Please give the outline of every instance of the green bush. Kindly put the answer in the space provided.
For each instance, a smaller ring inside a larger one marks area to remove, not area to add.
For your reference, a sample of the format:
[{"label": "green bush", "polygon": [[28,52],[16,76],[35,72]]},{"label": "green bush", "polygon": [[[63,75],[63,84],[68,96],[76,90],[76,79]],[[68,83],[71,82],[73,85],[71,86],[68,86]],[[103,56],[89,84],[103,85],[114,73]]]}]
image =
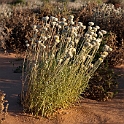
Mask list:
[{"label": "green bush", "polygon": [[[103,36],[107,32],[99,29],[99,26],[94,26],[94,22],[89,22],[89,26],[87,28],[80,22],[73,22],[74,16],[70,15],[68,19],[62,18],[59,21],[58,18],[52,16],[50,17],[47,16],[42,18],[42,25],[34,25],[33,28],[34,33],[32,38],[28,41],[26,41],[27,51],[25,56],[24,63],[23,70],[22,75],[23,79],[22,84],[22,102],[24,109],[30,111],[35,115],[50,116],[59,109],[65,108],[69,106],[80,98],[80,95],[88,86],[89,79],[93,76],[96,70],[103,61],[106,56],[108,55],[108,51],[113,50],[108,46],[104,46],[104,50],[100,54],[97,60],[93,61],[102,41]],[[26,68],[24,73],[25,66]]]},{"label": "green bush", "polygon": [[89,82],[89,86],[85,91],[83,94],[82,92],[82,96],[88,98],[95,100],[102,101],[106,101],[113,98],[117,93],[118,83],[117,81],[118,75],[115,74],[113,70],[114,69],[109,68],[106,63],[106,65],[105,66],[105,62],[104,62],[95,73],[91,80]]}]

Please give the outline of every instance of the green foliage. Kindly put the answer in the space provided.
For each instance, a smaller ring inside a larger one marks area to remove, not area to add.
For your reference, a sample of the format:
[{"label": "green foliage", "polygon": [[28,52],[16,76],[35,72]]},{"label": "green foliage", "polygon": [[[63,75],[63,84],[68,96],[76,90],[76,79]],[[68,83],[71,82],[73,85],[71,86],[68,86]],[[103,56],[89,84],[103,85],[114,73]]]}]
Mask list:
[{"label": "green foliage", "polygon": [[[103,50],[100,54],[99,59],[98,57],[94,63],[92,63],[102,41],[102,35],[107,33],[103,30],[97,32],[99,34],[95,35],[96,31],[100,28],[97,26],[95,27],[93,22],[89,22],[89,26],[86,32],[86,27],[80,22],[75,23],[73,19],[74,19],[74,15],[69,15],[68,19],[62,18],[60,20],[57,18],[52,16],[48,17],[48,16],[42,18],[42,21],[41,25],[36,25],[32,26],[34,32],[33,36],[30,41],[25,41],[26,43],[27,49],[24,62],[26,66],[25,73],[24,70],[25,66],[23,66],[22,76],[23,80],[22,85],[22,102],[25,109],[31,112],[35,115],[49,116],[58,110],[69,106],[79,99],[81,93],[84,92],[88,85],[89,80],[93,75],[96,70],[103,61],[106,56],[108,55],[108,51],[112,49],[107,46],[108,50]],[[90,37],[94,36],[94,39],[90,38]],[[90,29],[95,28],[95,31]]]},{"label": "green foliage", "polygon": [[117,94],[118,82],[116,81],[118,77],[114,72],[113,69],[112,69],[108,67],[106,62],[103,63],[95,73],[93,77],[89,82],[89,86],[86,91],[82,94],[83,96],[88,98],[100,101],[108,101],[106,100],[111,99]]}]

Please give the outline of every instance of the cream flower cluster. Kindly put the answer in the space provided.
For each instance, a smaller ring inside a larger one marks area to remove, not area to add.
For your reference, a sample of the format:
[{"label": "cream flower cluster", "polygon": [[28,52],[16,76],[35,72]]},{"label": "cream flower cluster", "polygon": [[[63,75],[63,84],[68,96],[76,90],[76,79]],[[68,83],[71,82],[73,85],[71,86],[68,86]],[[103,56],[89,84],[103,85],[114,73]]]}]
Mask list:
[{"label": "cream flower cluster", "polygon": [[97,61],[93,64],[92,62],[95,56],[95,55],[99,48],[102,41],[102,39],[107,32],[104,30],[100,30],[100,27],[94,24],[94,22],[89,22],[87,27],[81,22],[76,22],[74,21],[74,17],[75,16],[71,15],[66,19],[66,18],[59,19],[55,17],[51,16],[47,16],[42,18],[42,25],[34,25],[32,26],[34,33],[33,38],[31,38],[30,43],[31,43],[29,46],[29,41],[25,41],[27,47],[28,47],[35,51],[35,52],[39,51],[39,57],[43,51],[47,52],[43,55],[46,55],[48,57],[55,58],[56,56],[56,59],[59,65],[64,64],[68,64],[70,61],[75,60],[74,63],[82,64],[81,65],[81,67],[87,72],[88,72],[91,76],[94,72],[103,61],[108,54],[108,52],[113,50],[108,46],[106,44],[103,48],[103,51]]},{"label": "cream flower cluster", "polygon": [[93,17],[98,18],[104,18],[102,17],[106,18],[118,16],[118,17],[122,17],[124,12],[124,10],[120,7],[116,9],[115,8],[113,4],[104,4],[106,3],[102,4],[101,6],[95,7],[97,8],[92,11],[94,11],[93,16]]}]

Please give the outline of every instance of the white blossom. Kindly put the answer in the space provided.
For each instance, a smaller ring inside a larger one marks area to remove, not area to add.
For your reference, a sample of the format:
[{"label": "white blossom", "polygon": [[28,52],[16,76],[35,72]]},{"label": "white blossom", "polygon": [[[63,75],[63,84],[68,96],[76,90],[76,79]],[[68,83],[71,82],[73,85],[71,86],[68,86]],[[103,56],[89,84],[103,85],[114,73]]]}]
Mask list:
[{"label": "white blossom", "polygon": [[70,15],[69,18],[71,20],[75,17],[72,15]]},{"label": "white blossom", "polygon": [[78,25],[81,27],[83,27],[83,23],[82,22],[78,22]]},{"label": "white blossom", "polygon": [[71,41],[71,37],[68,37],[66,38],[68,43],[69,42]]},{"label": "white blossom", "polygon": [[104,34],[107,34],[107,31],[103,30],[100,31]]},{"label": "white blossom", "polygon": [[62,21],[65,22],[67,20],[64,18],[62,18]]},{"label": "white blossom", "polygon": [[26,40],[25,43],[28,43],[28,40]]},{"label": "white blossom", "polygon": [[88,26],[88,29],[89,31],[93,29],[92,28],[91,26]]},{"label": "white blossom", "polygon": [[100,27],[98,26],[95,27],[98,29],[100,29]]},{"label": "white blossom", "polygon": [[103,33],[100,31],[98,32],[99,36],[103,37]]},{"label": "white blossom", "polygon": [[39,44],[42,42],[39,40],[36,42]]},{"label": "white blossom", "polygon": [[27,43],[26,46],[27,47],[29,47],[31,45]]},{"label": "white blossom", "polygon": [[94,22],[89,22],[88,24],[91,26],[95,25],[94,24]]}]

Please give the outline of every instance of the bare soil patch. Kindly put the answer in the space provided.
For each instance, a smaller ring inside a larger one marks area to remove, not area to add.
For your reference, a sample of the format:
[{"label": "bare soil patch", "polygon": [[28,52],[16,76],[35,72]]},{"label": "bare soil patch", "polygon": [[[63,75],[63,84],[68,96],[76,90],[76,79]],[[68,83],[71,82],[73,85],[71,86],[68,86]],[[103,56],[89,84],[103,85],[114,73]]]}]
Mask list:
[{"label": "bare soil patch", "polygon": [[[22,106],[17,102],[19,102],[18,98],[18,94],[20,94],[21,90],[21,73],[14,73],[14,71],[17,67],[21,65],[22,61],[17,61],[17,55],[12,53],[8,55],[6,55],[2,53],[0,53],[0,89],[6,93],[6,98],[9,102],[9,106],[8,113],[5,120],[1,123],[4,124],[31,124],[75,124],[94,123],[114,123],[119,124],[124,123],[124,77],[123,77],[117,80],[120,82],[119,87],[119,93],[114,99],[104,102],[100,102],[93,100],[87,99],[83,99],[78,102],[75,106],[65,110],[61,110],[54,119],[49,119],[41,117],[37,119],[32,116],[33,115],[23,113]],[[118,73],[124,74],[124,65],[115,68],[115,71]]]}]

